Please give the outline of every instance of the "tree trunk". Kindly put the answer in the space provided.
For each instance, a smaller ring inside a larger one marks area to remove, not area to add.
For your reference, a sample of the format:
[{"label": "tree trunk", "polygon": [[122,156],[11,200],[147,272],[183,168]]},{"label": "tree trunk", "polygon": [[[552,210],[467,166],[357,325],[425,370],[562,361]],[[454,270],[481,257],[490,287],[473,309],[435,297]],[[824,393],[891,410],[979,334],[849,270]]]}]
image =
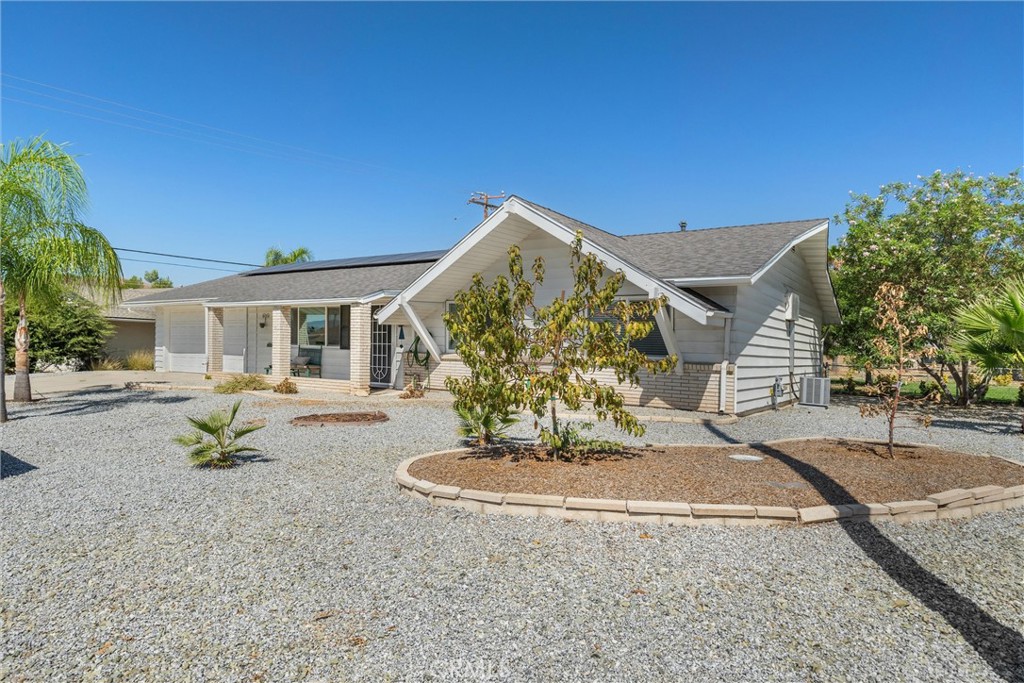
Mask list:
[{"label": "tree trunk", "polygon": [[5,423],[8,418],[7,411],[6,388],[6,341],[3,332],[3,324],[5,317],[5,313],[6,291],[1,277],[0,280],[0,424]]},{"label": "tree trunk", "polygon": [[19,300],[19,320],[15,335],[15,383],[13,401],[18,402],[31,402],[31,391],[29,371],[29,339],[25,300],[25,295],[20,295]]},{"label": "tree trunk", "polygon": [[891,410],[888,416],[888,450],[890,459],[895,460],[894,447],[894,442],[895,424],[897,417],[902,381],[898,379],[895,386],[895,392],[892,401]]},{"label": "tree trunk", "polygon": [[970,376],[970,361],[966,358],[960,358],[961,374],[961,405],[966,406],[971,405]]},{"label": "tree trunk", "polygon": [[864,373],[865,373],[865,386],[871,386],[874,384],[873,377],[873,370],[869,367],[865,367]]},{"label": "tree trunk", "polygon": [[[919,366],[935,381],[939,388],[940,393],[946,401],[953,404],[957,403],[957,398],[949,389],[943,380],[942,374],[941,370],[937,371],[930,366],[925,365],[919,361]],[[938,367],[944,367],[944,364]]]},{"label": "tree trunk", "polygon": [[559,458],[560,448],[558,442],[559,435],[555,402],[551,401],[552,432],[555,438],[556,445],[553,449],[553,457],[556,462]]}]

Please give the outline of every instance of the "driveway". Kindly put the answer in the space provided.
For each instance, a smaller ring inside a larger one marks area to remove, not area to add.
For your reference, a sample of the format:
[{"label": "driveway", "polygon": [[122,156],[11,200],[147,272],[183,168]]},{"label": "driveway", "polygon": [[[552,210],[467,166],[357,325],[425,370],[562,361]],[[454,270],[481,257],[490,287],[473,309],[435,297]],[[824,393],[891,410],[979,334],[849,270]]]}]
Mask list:
[{"label": "driveway", "polygon": [[[58,396],[21,409],[2,431],[4,478],[0,484],[0,559],[7,575],[0,589],[0,679],[13,680],[279,681],[284,680],[732,681],[1021,680],[1024,664],[1023,510],[992,513],[972,520],[895,525],[826,525],[808,528],[669,528],[476,515],[401,497],[390,482],[396,464],[410,455],[459,445],[451,410],[435,401],[337,397],[331,409],[384,410],[391,421],[373,426],[291,427],[292,416],[326,411],[324,405],[245,395],[239,419],[266,418],[269,426],[248,438],[263,454],[231,471],[193,470],[172,437],[187,430],[184,418],[231,404],[231,398],[204,392],[143,392],[101,388]],[[852,405],[828,410],[797,409],[748,418],[732,426],[653,423],[644,441],[705,443],[815,434],[882,434],[882,423],[862,420]],[[976,423],[962,415],[913,438],[984,452],[1021,453],[1012,410]],[[530,436],[532,424],[519,424],[516,434]]]},{"label": "driveway", "polygon": [[[84,371],[78,372],[33,373],[29,376],[34,399],[47,398],[66,392],[111,387],[121,389],[129,382],[152,382],[194,386],[213,385],[212,381],[204,379],[204,375],[195,373],[161,372],[149,371]],[[5,392],[9,400],[13,397],[15,375],[7,375],[5,379]]]}]

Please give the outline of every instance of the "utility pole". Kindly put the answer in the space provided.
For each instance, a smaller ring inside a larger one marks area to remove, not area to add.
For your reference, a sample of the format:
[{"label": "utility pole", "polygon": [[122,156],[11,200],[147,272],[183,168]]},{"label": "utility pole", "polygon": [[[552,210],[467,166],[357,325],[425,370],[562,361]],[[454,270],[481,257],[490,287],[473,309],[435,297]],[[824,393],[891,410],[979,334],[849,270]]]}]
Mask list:
[{"label": "utility pole", "polygon": [[484,192],[474,192],[466,204],[476,204],[483,207],[483,217],[485,220],[489,217],[491,209],[496,208],[501,204],[491,204],[489,200],[504,200],[506,196],[503,190],[500,195],[489,195]]}]

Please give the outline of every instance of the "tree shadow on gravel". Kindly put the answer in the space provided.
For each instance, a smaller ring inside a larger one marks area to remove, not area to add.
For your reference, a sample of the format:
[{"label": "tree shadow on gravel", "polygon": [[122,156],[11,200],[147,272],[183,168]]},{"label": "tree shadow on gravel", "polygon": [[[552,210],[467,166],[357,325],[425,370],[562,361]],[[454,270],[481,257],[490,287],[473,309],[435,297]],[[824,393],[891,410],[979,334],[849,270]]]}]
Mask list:
[{"label": "tree shadow on gravel", "polygon": [[86,415],[106,412],[134,404],[172,405],[191,401],[193,397],[181,396],[158,395],[147,391],[130,391],[118,388],[109,388],[74,393],[37,403],[25,405],[23,409],[18,409],[19,404],[14,404],[10,420],[17,420],[66,415]]},{"label": "tree shadow on gravel", "polygon": [[[894,581],[928,608],[942,616],[975,650],[1000,677],[1011,683],[1024,683],[1024,637],[1017,631],[1002,624],[988,614],[983,609],[920,565],[916,560],[887,537],[873,523],[838,520],[839,524],[853,542]],[[854,498],[844,487],[817,468],[764,444],[752,444],[752,448],[787,465],[814,487],[830,505],[840,505],[850,503]],[[720,438],[730,443],[740,443],[713,425],[707,425],[707,429]]]},{"label": "tree shadow on gravel", "polygon": [[39,468],[12,455],[4,450],[0,450],[0,479],[4,479],[26,473]]}]

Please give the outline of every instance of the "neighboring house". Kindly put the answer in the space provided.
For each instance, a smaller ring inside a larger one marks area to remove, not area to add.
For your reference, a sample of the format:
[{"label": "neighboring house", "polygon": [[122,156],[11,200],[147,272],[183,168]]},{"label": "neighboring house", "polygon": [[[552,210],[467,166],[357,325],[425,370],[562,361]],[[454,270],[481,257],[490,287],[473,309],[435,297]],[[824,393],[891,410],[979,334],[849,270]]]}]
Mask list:
[{"label": "neighboring house", "polygon": [[99,298],[93,298],[100,307],[102,315],[113,327],[113,333],[105,342],[105,356],[112,358],[124,358],[136,351],[153,352],[155,340],[155,321],[156,315],[152,308],[146,307],[139,308],[132,305],[134,300],[152,293],[157,290],[147,289],[124,289],[121,293],[121,302],[113,306],[106,305]]},{"label": "neighboring house", "polygon": [[[476,271],[488,279],[507,271],[507,249],[517,243],[527,264],[540,254],[546,261],[546,277],[536,302],[541,305],[571,286],[567,246],[579,231],[585,252],[596,253],[610,270],[621,270],[626,277],[622,297],[667,297],[668,306],[640,347],[652,355],[676,354],[680,361],[674,373],[644,378],[636,389],[623,388],[629,404],[743,414],[769,407],[776,378],[787,388],[781,403],[788,403],[799,390],[799,377],[819,375],[822,362],[822,326],[840,319],[827,268],[828,223],[826,219],[623,236],[614,235],[513,195],[449,251],[318,262],[272,267],[150,295],[138,304],[157,306],[156,369],[201,372],[264,372],[280,377],[289,375],[293,358],[319,353],[322,378],[300,381],[364,393],[374,386],[400,385],[414,374],[441,388],[445,376],[466,373],[440,317],[458,290],[465,288]],[[429,351],[427,367],[412,362],[409,346],[418,337],[420,356]]]}]

